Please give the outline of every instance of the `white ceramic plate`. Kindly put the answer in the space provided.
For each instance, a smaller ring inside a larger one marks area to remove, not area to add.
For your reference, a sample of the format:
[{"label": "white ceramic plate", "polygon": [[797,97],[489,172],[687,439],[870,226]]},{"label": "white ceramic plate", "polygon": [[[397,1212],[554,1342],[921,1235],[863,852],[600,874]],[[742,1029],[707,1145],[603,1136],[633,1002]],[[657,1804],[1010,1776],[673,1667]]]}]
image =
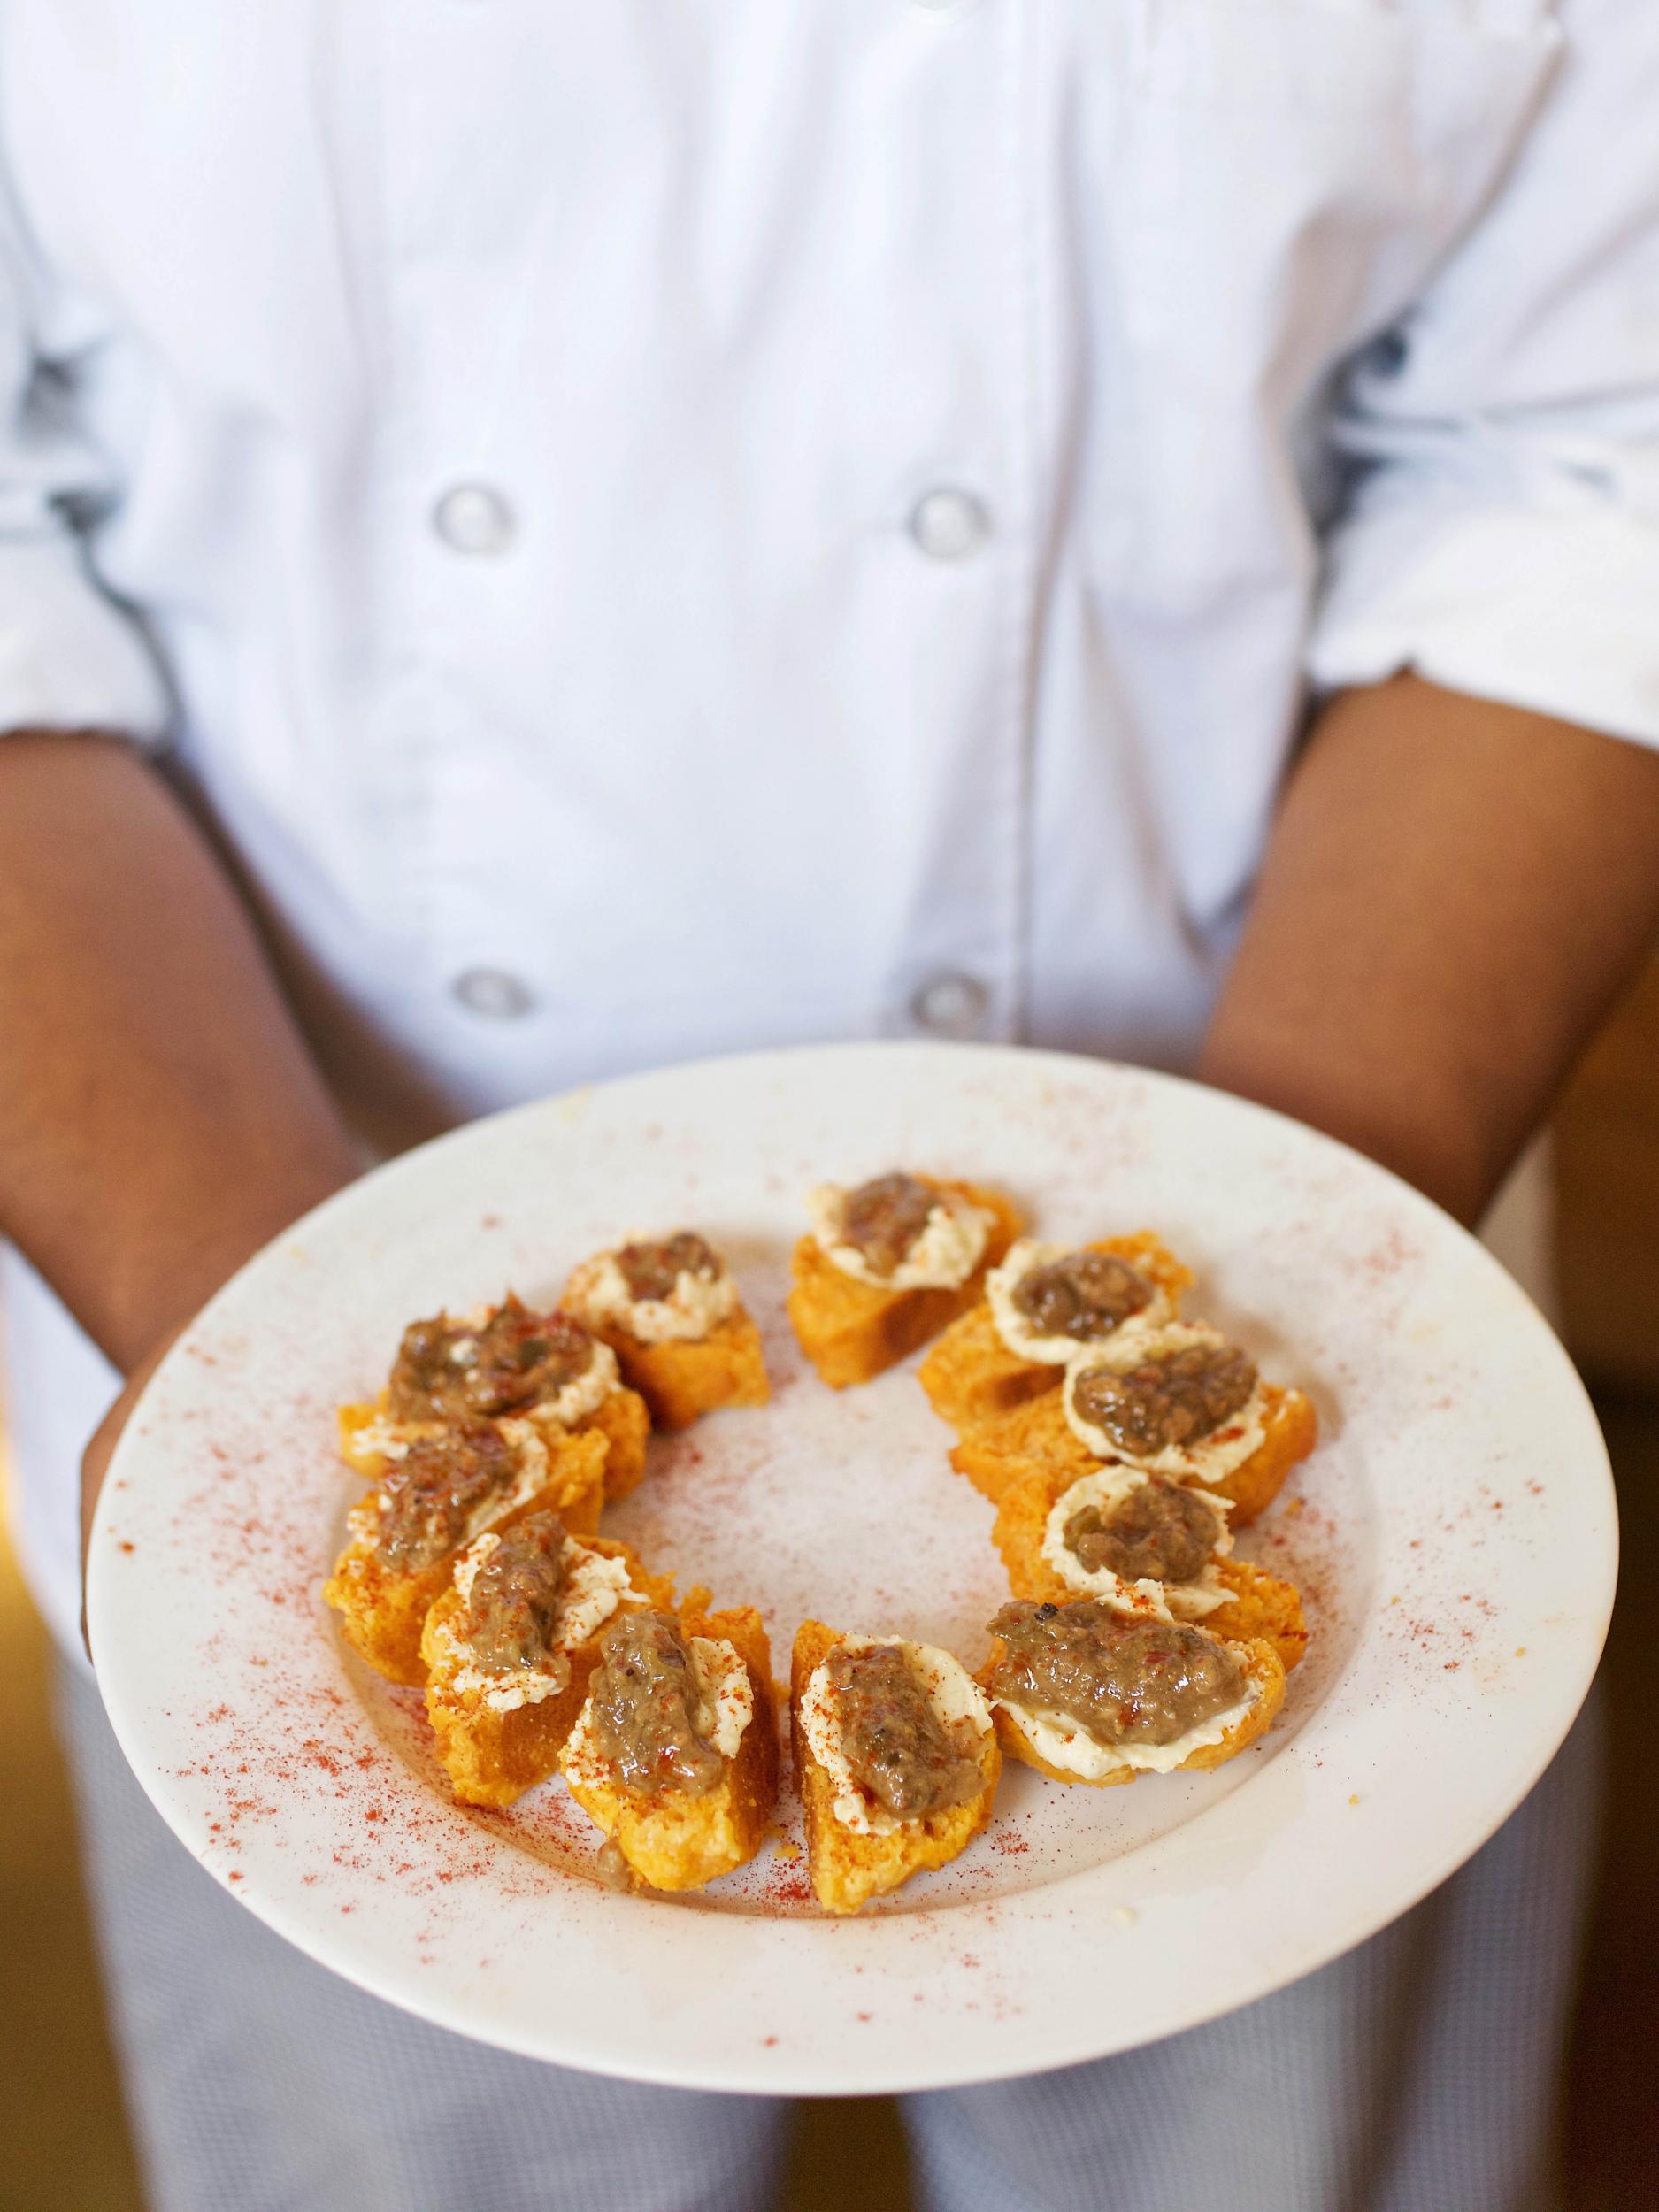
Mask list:
[{"label": "white ceramic plate", "polygon": [[[1062,1056],[966,1047],[871,1044],[726,1059],[619,1082],[491,1119],[388,1165],[309,1217],[237,1276],[169,1356],[120,1447],[94,1533],[89,1620],[101,1683],[120,1743],[161,1813],[212,1873],[280,1934],[370,1991],[456,2031],[548,2060],[665,2083],[734,2090],[854,2093],[964,2083],[1085,2060],[1165,2034],[1263,1994],[1372,1933],[1455,1868],[1514,1808],[1559,1744],[1591,1680],[1612,1598],[1617,1539],[1606,1456],[1586,1395],[1546,1324],[1486,1253],[1421,1198],[1361,1158],[1280,1118],[1175,1080]],[[499,1295],[552,1294],[574,1260],[626,1231],[695,1224],[725,1247],[765,1333],[774,1403],[718,1416],[654,1449],[652,1471],[608,1524],[681,1579],[764,1609],[780,1676],[799,1618],[942,1642],[977,1664],[1002,1585],[988,1504],[956,1476],[910,1363],[864,1389],[833,1394],[804,1367],[780,1310],[805,1187],[902,1164],[1009,1187],[1045,1234],[1071,1239],[1155,1225],[1198,1271],[1189,1310],[1215,1317],[1319,1407],[1322,1445],[1243,1547],[1302,1586],[1313,1640],[1274,1730],[1223,1770],[1094,1793],[1009,1767],[992,1828],[959,1860],[851,1923],[818,1916],[792,1843],[687,1900],[617,1896],[593,1878],[595,1832],[557,1781],[502,1816],[455,1808],[428,1753],[420,1697],[368,1675],[337,1640],[318,1594],[357,1489],[333,1455],[333,1408],[380,1383],[407,1319]]]}]

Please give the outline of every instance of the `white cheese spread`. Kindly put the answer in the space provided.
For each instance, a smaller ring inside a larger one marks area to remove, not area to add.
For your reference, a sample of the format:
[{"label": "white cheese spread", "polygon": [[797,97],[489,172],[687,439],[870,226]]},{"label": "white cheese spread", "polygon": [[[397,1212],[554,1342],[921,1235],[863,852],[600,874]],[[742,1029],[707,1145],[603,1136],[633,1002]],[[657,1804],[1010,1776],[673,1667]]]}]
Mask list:
[{"label": "white cheese spread", "polygon": [[[541,1701],[564,1689],[570,1680],[569,1654],[588,1640],[621,1604],[641,1600],[631,1585],[625,1560],[604,1555],[567,1535],[562,1555],[565,1575],[555,1609],[548,1653],[541,1665],[495,1672],[478,1666],[471,1657],[465,1611],[444,1622],[439,1633],[449,1661],[442,1686],[457,1692],[475,1692],[492,1710],[506,1712]],[[457,1562],[453,1580],[465,1605],[469,1604],[476,1575],[502,1540],[492,1531],[477,1539]]]},{"label": "white cheese spread", "polygon": [[698,1717],[698,1732],[721,1758],[729,1763],[734,1756],[754,1714],[753,1687],[747,1664],[730,1640],[692,1636],[688,1643],[704,1702]]},{"label": "white cheese spread", "polygon": [[1013,1302],[1015,1290],[1028,1273],[1064,1258],[1079,1247],[1022,1238],[1012,1245],[1002,1263],[987,1273],[985,1286],[995,1325],[1004,1345],[1015,1356],[1038,1363],[1061,1365],[1075,1360],[1080,1354],[1107,1340],[1120,1345],[1135,1332],[1142,1335],[1168,1323],[1174,1308],[1168,1292],[1147,1278],[1154,1294],[1147,1306],[1128,1317],[1105,1338],[1085,1340],[1066,1334],[1045,1334],[1035,1331]]},{"label": "white cheese spread", "polygon": [[1187,1481],[1212,1485],[1225,1479],[1254,1455],[1264,1440],[1266,1411],[1265,1388],[1259,1379],[1247,1403],[1210,1434],[1187,1444],[1170,1446],[1150,1455],[1133,1454],[1079,1412],[1074,1397],[1076,1383],[1083,1374],[1103,1366],[1123,1375],[1142,1363],[1197,1345],[1219,1349],[1229,1341],[1218,1332],[1202,1322],[1175,1322],[1152,1332],[1139,1333],[1125,1342],[1111,1339],[1073,1361],[1067,1371],[1062,1391],[1064,1417],[1071,1430],[1095,1457]]},{"label": "white cheese spread", "polygon": [[[833,1816],[855,1833],[886,1834],[903,1824],[900,1817],[871,1799],[854,1779],[842,1744],[841,1723],[826,1658],[810,1674],[801,1696],[800,1719],[812,1756],[832,1779]],[[981,1738],[992,1726],[990,1705],[984,1693],[954,1656],[940,1648],[897,1637],[868,1638],[850,1635],[841,1638],[836,1648],[860,1652],[887,1645],[900,1647],[926,1689],[941,1725],[952,1732],[966,1720]]]},{"label": "white cheese spread", "polygon": [[738,1309],[737,1284],[724,1266],[713,1276],[688,1270],[679,1271],[671,1297],[661,1300],[633,1298],[615,1251],[606,1251],[588,1261],[573,1273],[565,1293],[564,1306],[591,1329],[612,1328],[645,1345],[670,1340],[698,1341],[707,1338]]},{"label": "white cheese spread", "polygon": [[844,1273],[871,1286],[886,1290],[961,1287],[979,1263],[995,1217],[952,1192],[940,1192],[922,1229],[889,1276],[873,1271],[860,1249],[844,1239],[845,1187],[824,1184],[809,1192],[806,1202],[811,1234],[830,1262]]},{"label": "white cheese spread", "polygon": [[1231,1502],[1207,1496],[1204,1503],[1217,1514],[1217,1534],[1210,1561],[1197,1578],[1186,1583],[1164,1583],[1150,1578],[1125,1579],[1109,1568],[1087,1569],[1065,1540],[1065,1530],[1074,1516],[1093,1506],[1104,1518],[1151,1479],[1142,1468],[1119,1465],[1084,1476],[1067,1488],[1048,1515],[1040,1553],[1044,1562],[1071,1590],[1098,1598],[1116,1611],[1164,1621],[1200,1618],[1225,1601],[1228,1594],[1216,1572],[1214,1559],[1231,1554],[1233,1540],[1224,1518]]},{"label": "white cheese spread", "polygon": [[408,1424],[396,1421],[388,1412],[381,1411],[351,1432],[346,1452],[350,1463],[365,1473],[374,1472],[376,1462],[400,1460],[406,1455],[411,1442],[418,1435],[433,1432],[433,1425]]},{"label": "white cheese spread", "polygon": [[995,1701],[1015,1719],[1037,1755],[1054,1767],[1086,1781],[1096,1781],[1125,1767],[1139,1772],[1166,1773],[1175,1770],[1194,1753],[1219,1743],[1251,1712],[1261,1694],[1259,1683],[1250,1679],[1242,1699],[1165,1745],[1123,1744],[1109,1746],[1099,1743],[1073,1718],[1046,1709],[1029,1708],[1004,1697]]}]

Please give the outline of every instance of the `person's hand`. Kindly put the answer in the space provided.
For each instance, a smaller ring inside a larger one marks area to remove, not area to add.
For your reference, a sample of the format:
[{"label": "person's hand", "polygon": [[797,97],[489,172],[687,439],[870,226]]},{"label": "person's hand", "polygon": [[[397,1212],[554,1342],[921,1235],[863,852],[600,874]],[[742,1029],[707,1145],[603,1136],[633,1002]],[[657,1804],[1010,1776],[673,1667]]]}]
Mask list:
[{"label": "person's hand", "polygon": [[132,1371],[120,1392],[105,1414],[83,1452],[81,1469],[81,1517],[82,1587],[81,1630],[83,1643],[90,1655],[85,1598],[86,1570],[95,1512],[114,1449],[143,1390],[187,1324],[170,1329]]}]

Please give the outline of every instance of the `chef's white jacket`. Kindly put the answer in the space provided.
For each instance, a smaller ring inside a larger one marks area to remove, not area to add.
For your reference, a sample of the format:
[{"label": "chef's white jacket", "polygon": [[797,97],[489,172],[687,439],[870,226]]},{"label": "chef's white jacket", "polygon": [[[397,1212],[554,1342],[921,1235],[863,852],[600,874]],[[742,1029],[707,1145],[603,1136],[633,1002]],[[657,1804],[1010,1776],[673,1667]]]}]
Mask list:
[{"label": "chef's white jacket", "polygon": [[[1310,691],[1416,666],[1441,682],[1659,743],[1659,6],[1655,0],[0,0],[0,726],[101,725],[169,750],[235,851],[324,1056],[375,1126],[479,1110],[644,1063],[767,1041],[922,1031],[1060,1044],[1179,1064],[1202,1023]],[[70,1452],[109,1377],[81,1349],[78,1394],[58,1320],[25,1294],[11,1317],[24,1551],[60,1624],[73,1609]]]}]

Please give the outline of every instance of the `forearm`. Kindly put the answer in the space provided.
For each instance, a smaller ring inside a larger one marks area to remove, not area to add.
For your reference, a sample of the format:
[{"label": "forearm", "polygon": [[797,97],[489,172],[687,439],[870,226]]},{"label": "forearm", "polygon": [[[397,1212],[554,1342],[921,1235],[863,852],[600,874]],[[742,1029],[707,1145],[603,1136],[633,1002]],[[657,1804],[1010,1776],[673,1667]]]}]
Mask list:
[{"label": "forearm", "polygon": [[265,1240],[355,1172],[355,1149],[290,1018],[243,905],[198,829],[161,779],[124,748],[95,738],[22,734],[0,741],[0,1228],[40,1269],[109,1356],[126,1371]]},{"label": "forearm", "polygon": [[1319,718],[1290,781],[1271,837],[1250,918],[1200,1061],[1205,1079],[1277,1107],[1342,1138],[1403,1174],[1466,1220],[1475,1219],[1553,1099],[1586,1036],[1634,967],[1659,921],[1659,756],[1538,715],[1464,697],[1408,676],[1334,700]]}]

